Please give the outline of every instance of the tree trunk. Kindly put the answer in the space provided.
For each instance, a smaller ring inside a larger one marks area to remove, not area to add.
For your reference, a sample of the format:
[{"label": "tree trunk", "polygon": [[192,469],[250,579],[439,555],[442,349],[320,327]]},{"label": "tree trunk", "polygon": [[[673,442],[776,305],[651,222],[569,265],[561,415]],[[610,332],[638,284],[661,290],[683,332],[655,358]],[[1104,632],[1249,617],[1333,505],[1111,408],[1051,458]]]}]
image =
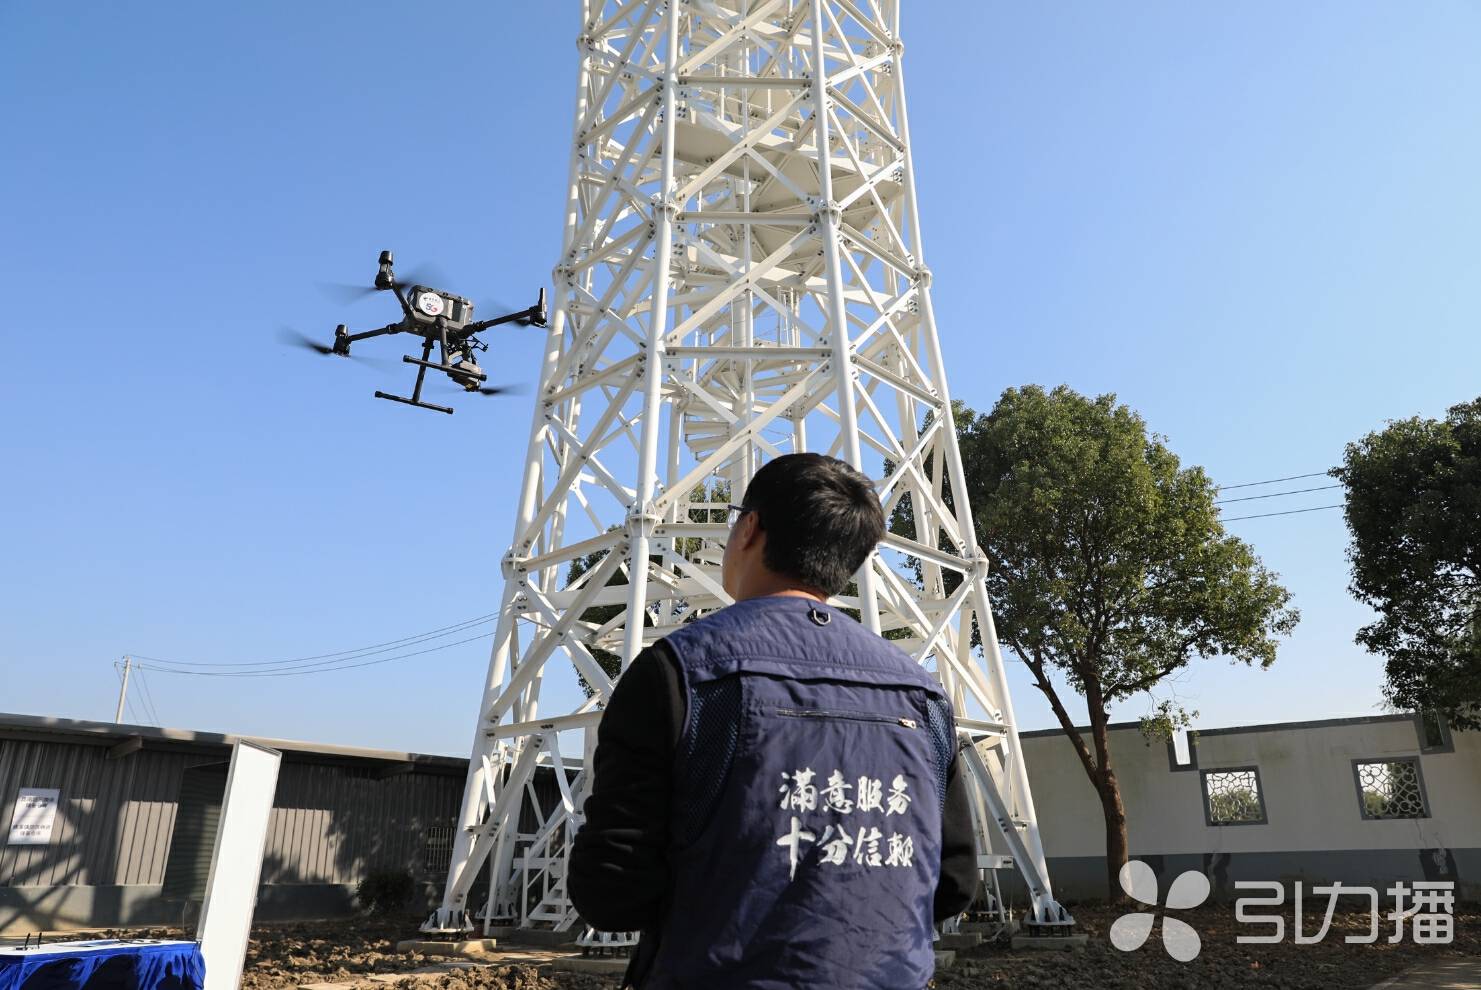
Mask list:
[{"label": "tree trunk", "polygon": [[1097,784],[1104,814],[1106,859],[1108,887],[1108,900],[1113,904],[1125,903],[1129,898],[1119,884],[1119,872],[1128,860],[1129,853],[1125,811],[1114,772],[1107,767]]},{"label": "tree trunk", "polygon": [[1046,675],[1044,657],[1031,652],[1025,655],[1026,665],[1035,678],[1036,685],[1045,696],[1073,747],[1101,801],[1105,825],[1108,898],[1112,904],[1126,903],[1129,899],[1119,884],[1119,872],[1128,860],[1129,850],[1125,811],[1108,749],[1108,713],[1105,706],[1103,690],[1098,678],[1081,672],[1088,705],[1093,753],[1072,720]]},{"label": "tree trunk", "polygon": [[1125,810],[1109,751],[1108,734],[1109,713],[1106,708],[1100,682],[1095,678],[1086,678],[1085,683],[1093,743],[1095,747],[1096,765],[1092,778],[1102,803],[1106,840],[1105,844],[1109,902],[1113,904],[1125,903],[1129,898],[1119,884],[1119,872],[1128,860],[1128,841]]}]

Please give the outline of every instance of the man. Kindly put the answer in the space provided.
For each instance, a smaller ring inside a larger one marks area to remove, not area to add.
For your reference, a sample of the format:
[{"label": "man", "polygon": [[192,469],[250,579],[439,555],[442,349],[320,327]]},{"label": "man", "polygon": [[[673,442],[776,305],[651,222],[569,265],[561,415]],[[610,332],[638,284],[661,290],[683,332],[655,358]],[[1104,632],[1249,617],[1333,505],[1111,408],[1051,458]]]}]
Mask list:
[{"label": "man", "polygon": [[793,454],[774,459],[756,472],[733,521],[722,560],[722,583],[736,604],[692,623],[641,652],[618,682],[600,724],[585,825],[575,838],[567,887],[578,912],[598,930],[643,932],[624,985],[644,990],[819,987],[920,990],[933,974],[932,923],[964,911],[976,891],[977,871],[968,800],[957,759],[953,713],[937,682],[907,655],[825,601],[843,591],[884,533],[883,509],[867,478],[840,460],[816,454]]}]

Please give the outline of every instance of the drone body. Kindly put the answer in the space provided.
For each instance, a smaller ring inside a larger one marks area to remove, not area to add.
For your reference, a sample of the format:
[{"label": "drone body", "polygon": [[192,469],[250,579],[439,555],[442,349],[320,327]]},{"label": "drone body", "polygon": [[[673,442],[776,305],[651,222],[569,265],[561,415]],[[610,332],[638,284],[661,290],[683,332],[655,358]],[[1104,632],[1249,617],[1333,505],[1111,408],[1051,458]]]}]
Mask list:
[{"label": "drone body", "polygon": [[[475,336],[488,328],[506,324],[545,327],[547,322],[545,290],[541,288],[536,305],[491,319],[475,322],[473,301],[443,290],[418,283],[405,286],[395,278],[392,252],[382,250],[373,288],[364,291],[391,291],[396,297],[403,313],[401,320],[373,330],[351,333],[343,323],[336,328],[333,345],[327,347],[304,339],[303,344],[320,353],[349,357],[351,345],[364,339],[406,332],[423,338],[421,358],[405,355],[402,362],[418,366],[412,395],[407,397],[376,391],[374,396],[452,415],[452,408],[421,401],[422,390],[428,370],[442,372],[466,391],[490,395],[506,390],[482,385],[487,379],[473,355],[488,346]],[[439,360],[431,360],[433,349],[437,347]]]}]

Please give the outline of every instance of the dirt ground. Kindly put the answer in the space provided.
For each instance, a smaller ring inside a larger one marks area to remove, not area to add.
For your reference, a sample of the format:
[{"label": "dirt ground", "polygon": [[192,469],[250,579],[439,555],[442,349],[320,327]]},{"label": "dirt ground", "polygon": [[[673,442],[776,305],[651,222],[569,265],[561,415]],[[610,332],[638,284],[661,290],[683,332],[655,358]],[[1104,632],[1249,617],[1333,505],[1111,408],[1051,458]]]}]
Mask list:
[{"label": "dirt ground", "polygon": [[[374,974],[402,972],[444,960],[413,954],[396,953],[396,942],[415,937],[415,922],[358,921],[333,923],[272,925],[255,928],[248,948],[241,990],[285,990],[310,982],[351,982]],[[534,990],[540,985],[533,982],[506,982],[497,986]]]},{"label": "dirt ground", "polygon": [[[1078,930],[1090,935],[1085,949],[1071,952],[1013,952],[986,946],[958,955],[957,965],[939,973],[934,985],[942,990],[1053,988],[1057,990],[1208,990],[1229,987],[1257,987],[1284,990],[1361,990],[1419,962],[1457,954],[1481,959],[1481,904],[1456,910],[1453,945],[1415,945],[1408,934],[1401,944],[1386,943],[1393,924],[1380,920],[1379,941],[1371,945],[1344,943],[1344,935],[1366,935],[1371,927],[1367,913],[1336,914],[1328,933],[1319,944],[1295,945],[1292,915],[1287,911],[1285,937],[1281,944],[1237,944],[1236,935],[1268,934],[1271,926],[1237,923],[1232,904],[1209,904],[1195,910],[1172,913],[1200,933],[1201,953],[1187,964],[1172,959],[1161,947],[1159,921],[1145,945],[1134,952],[1122,952],[1109,943],[1109,925],[1124,911],[1101,904],[1082,904],[1072,907]],[[1321,920],[1311,912],[1326,909],[1325,901],[1306,905],[1306,934],[1314,936]]]},{"label": "dirt ground", "polygon": [[[1175,914],[1200,932],[1202,952],[1188,964],[1175,961],[1160,946],[1160,924],[1142,949],[1127,953],[1112,947],[1107,936],[1110,924],[1122,911],[1087,903],[1073,907],[1078,929],[1090,935],[1086,949],[1066,952],[1017,952],[988,944],[957,955],[956,965],[939,973],[933,985],[940,990],[1033,990],[1215,990],[1227,987],[1257,987],[1284,990],[1360,990],[1421,961],[1456,955],[1481,958],[1481,904],[1457,909],[1453,945],[1387,944],[1391,923],[1381,922],[1378,944],[1347,944],[1342,936],[1367,932],[1367,914],[1338,914],[1322,943],[1294,945],[1289,912],[1284,942],[1271,945],[1237,944],[1236,934],[1256,934],[1268,929],[1235,922],[1233,905],[1211,905]],[[364,988],[378,987],[365,978],[378,974],[405,972],[447,960],[395,953],[395,942],[415,935],[415,923],[359,921],[263,926],[253,931],[241,990],[289,990],[307,982],[357,983]],[[416,990],[617,990],[618,979],[552,972],[547,966],[516,964],[451,972],[417,981]],[[161,938],[179,934],[160,931],[147,934]],[[1313,932],[1310,905],[1307,917],[1308,932]]]}]

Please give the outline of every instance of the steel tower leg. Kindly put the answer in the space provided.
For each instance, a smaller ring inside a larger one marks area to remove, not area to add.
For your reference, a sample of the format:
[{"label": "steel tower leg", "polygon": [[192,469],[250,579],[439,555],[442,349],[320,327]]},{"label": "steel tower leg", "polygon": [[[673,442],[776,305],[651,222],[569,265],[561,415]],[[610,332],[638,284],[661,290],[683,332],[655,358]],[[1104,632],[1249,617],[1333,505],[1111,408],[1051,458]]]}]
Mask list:
[{"label": "steel tower leg", "polygon": [[[913,537],[892,533],[856,578],[856,591],[838,600],[936,672],[956,704],[973,749],[970,758],[984,868],[1017,868],[1030,888],[1030,924],[1062,924],[1069,918],[1053,899],[983,579],[986,566],[970,515],[923,255],[903,86],[898,0],[585,0],[562,254],[554,272],[554,310],[529,437],[522,493],[504,569],[506,583],[444,900],[427,930],[464,930],[469,890],[482,871],[494,877],[488,903],[503,917],[564,930],[577,920],[565,894],[564,864],[590,782],[591,736],[614,682],[639,650],[690,617],[729,604],[718,579],[724,507],[767,459],[804,448],[844,458],[875,479],[887,514],[914,523]],[[985,637],[980,651],[970,645],[974,623]]]}]

